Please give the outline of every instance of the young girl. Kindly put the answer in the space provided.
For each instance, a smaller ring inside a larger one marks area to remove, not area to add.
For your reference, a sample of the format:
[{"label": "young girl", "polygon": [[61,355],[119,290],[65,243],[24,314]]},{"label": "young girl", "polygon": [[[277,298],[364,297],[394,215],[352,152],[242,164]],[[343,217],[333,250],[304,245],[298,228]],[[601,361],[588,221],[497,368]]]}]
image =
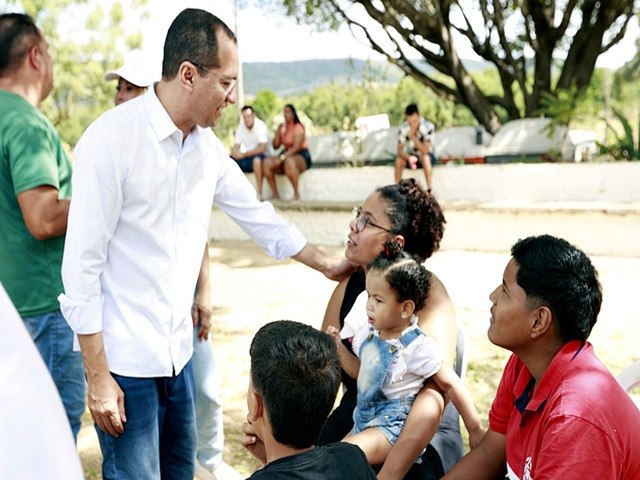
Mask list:
[{"label": "young girl", "polygon": [[341,342],[338,330],[330,326],[328,331],[335,339],[343,369],[350,375],[357,378],[357,404],[354,414],[354,427],[344,440],[361,447],[372,465],[382,464],[396,441],[416,395],[428,378],[432,378],[443,392],[447,393],[461,415],[469,434],[469,443],[473,449],[485,435],[470,395],[461,379],[449,368],[442,368],[442,356],[435,342],[418,328],[415,312],[423,308],[429,290],[431,274],[418,261],[402,250],[397,243],[389,242],[384,245],[384,250],[368,268],[366,279],[368,325],[357,331],[353,337],[353,350],[359,357],[352,356]]}]

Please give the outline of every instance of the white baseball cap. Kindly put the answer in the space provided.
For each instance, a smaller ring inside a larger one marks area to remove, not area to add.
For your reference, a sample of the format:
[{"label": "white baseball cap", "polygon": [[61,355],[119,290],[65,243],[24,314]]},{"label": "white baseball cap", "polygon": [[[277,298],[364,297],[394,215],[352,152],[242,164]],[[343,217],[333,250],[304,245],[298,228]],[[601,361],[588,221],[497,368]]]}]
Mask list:
[{"label": "white baseball cap", "polygon": [[120,77],[132,84],[136,86],[146,88],[153,84],[159,77],[159,75],[154,74],[145,61],[142,56],[142,52],[138,51],[133,51],[127,58],[124,63],[120,68],[106,72],[104,76],[104,80],[115,80]]}]

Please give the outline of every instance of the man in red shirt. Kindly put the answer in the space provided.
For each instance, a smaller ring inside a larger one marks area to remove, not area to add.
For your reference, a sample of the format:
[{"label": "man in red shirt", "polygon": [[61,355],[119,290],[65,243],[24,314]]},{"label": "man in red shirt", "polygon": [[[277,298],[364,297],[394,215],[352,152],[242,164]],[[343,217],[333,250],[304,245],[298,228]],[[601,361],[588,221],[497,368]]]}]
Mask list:
[{"label": "man in red shirt", "polygon": [[602,293],[595,269],[585,254],[564,240],[545,235],[521,240],[512,247],[512,257],[505,270],[502,284],[491,293],[491,317],[488,337],[490,342],[514,352],[506,366],[489,415],[489,430],[478,447],[468,453],[444,478],[449,479],[495,479],[507,469],[508,478],[525,480],[560,479],[640,479],[640,412],[607,369],[597,358],[590,343],[586,341],[597,319],[602,299]]}]

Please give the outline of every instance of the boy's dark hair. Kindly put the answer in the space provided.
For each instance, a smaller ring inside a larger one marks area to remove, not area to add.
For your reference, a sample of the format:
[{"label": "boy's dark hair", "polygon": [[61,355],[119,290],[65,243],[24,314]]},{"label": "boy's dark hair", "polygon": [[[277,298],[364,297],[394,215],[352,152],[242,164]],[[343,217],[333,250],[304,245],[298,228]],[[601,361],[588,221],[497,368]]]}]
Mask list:
[{"label": "boy's dark hair", "polygon": [[426,260],[439,248],[444,232],[445,217],[437,200],[431,193],[422,188],[414,178],[408,178],[396,183],[377,188],[376,191],[388,205],[386,212],[390,220],[392,233],[402,235],[404,239],[404,250],[409,253],[418,257],[422,261]]},{"label": "boy's dark hair", "polygon": [[298,450],[311,447],[317,442],[322,428],[333,406],[341,380],[340,373],[340,365],[334,340],[328,335],[307,325],[292,321],[282,320],[266,324],[255,334],[250,348],[251,366],[251,380],[255,391],[259,393],[263,400],[274,438],[278,442]]},{"label": "boy's dark hair", "polygon": [[431,283],[431,273],[421,264],[419,260],[401,249],[401,248],[396,242],[388,242],[384,244],[383,250],[373,261],[369,266],[369,271],[376,270],[382,272],[384,278],[394,292],[398,301],[413,300],[416,312],[424,307]]},{"label": "boy's dark hair", "polygon": [[586,254],[565,240],[548,235],[529,237],[518,241],[512,248],[511,253],[519,267],[516,276],[517,283],[525,291],[530,308],[545,305],[551,310],[555,324],[563,341],[575,340],[587,340],[597,320],[602,301],[602,291],[597,272]]},{"label": "boy's dark hair", "polygon": [[405,110],[405,115],[407,116],[415,114],[419,114],[419,112],[417,104],[413,103],[412,103],[408,105],[407,106]]},{"label": "boy's dark hair", "polygon": [[0,77],[9,73],[20,64],[30,48],[42,39],[42,34],[31,17],[25,14],[17,13],[9,13],[0,15]]},{"label": "boy's dark hair", "polygon": [[219,44],[217,36],[219,31],[237,43],[235,35],[224,22],[214,15],[206,11],[198,9],[185,9],[176,17],[169,28],[165,41],[162,68],[162,79],[171,80],[177,75],[181,64],[185,61],[191,62],[200,70],[211,69],[220,67],[218,55]]}]

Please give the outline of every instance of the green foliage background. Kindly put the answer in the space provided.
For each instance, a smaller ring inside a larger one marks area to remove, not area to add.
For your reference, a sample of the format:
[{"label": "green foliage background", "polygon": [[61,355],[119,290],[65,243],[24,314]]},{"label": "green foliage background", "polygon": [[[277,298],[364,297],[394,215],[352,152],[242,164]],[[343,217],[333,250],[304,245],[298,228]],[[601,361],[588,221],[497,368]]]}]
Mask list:
[{"label": "green foliage background", "polygon": [[[23,11],[33,16],[47,35],[54,57],[55,89],[41,107],[59,130],[64,141],[72,148],[86,127],[99,115],[113,106],[114,82],[104,82],[103,73],[120,65],[125,52],[142,47],[141,33],[126,33],[124,23],[125,15],[145,21],[149,16],[147,0],[128,0],[126,13],[121,0],[116,0],[106,6],[96,0],[8,0],[0,3],[0,11]],[[355,129],[355,121],[359,116],[387,113],[393,126],[401,123],[405,106],[409,103],[416,102],[422,113],[440,129],[452,126],[477,124],[476,120],[467,108],[441,98],[412,78],[406,77],[399,80],[390,73],[370,65],[337,81],[333,81],[304,92],[283,96],[274,93],[287,79],[274,77],[274,88],[260,90],[255,97],[245,99],[272,130],[281,121],[283,106],[288,103],[295,105],[310,134],[316,134]],[[597,68],[588,90],[579,94],[568,90],[559,98],[548,98],[539,112],[573,128],[596,129],[607,148],[602,150],[611,158],[624,159],[614,153],[623,150],[631,131],[633,145],[640,149],[640,53],[617,72]],[[239,120],[237,108],[228,107],[215,131],[224,143],[230,147]],[[483,90],[501,95],[501,87],[496,71],[489,68],[473,72],[474,79]],[[65,35],[70,16],[85,19],[83,38]]]}]

